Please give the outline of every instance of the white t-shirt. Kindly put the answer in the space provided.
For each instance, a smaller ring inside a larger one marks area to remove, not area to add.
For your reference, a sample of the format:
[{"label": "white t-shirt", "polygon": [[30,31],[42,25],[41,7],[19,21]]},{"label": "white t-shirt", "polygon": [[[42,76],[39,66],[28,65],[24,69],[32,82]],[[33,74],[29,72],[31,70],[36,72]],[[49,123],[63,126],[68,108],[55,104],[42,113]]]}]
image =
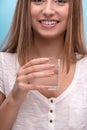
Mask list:
[{"label": "white t-shirt", "polygon": [[[27,96],[20,109],[16,120],[13,126],[12,130],[87,130],[87,57],[85,57],[77,62],[76,67],[76,69],[74,77],[71,83],[68,87],[59,97],[55,98],[49,98],[49,99],[42,95],[40,92],[36,91],[32,91],[27,94]],[[16,54],[4,53],[1,52],[0,55],[0,91],[7,96],[11,90],[14,84],[16,78],[16,74],[19,68],[19,64],[17,59],[17,55]]]}]

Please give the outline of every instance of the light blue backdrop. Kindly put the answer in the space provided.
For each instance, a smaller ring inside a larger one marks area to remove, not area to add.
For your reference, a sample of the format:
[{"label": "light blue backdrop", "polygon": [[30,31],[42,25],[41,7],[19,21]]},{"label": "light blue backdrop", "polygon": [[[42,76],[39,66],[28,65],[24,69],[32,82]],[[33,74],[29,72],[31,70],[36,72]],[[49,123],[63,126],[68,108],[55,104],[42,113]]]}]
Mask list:
[{"label": "light blue backdrop", "polygon": [[[15,7],[17,0],[0,0],[0,44],[2,42],[6,35],[9,29],[13,15]],[[83,0],[83,4],[84,16],[84,22],[85,32],[86,44],[87,42],[87,0]]]}]

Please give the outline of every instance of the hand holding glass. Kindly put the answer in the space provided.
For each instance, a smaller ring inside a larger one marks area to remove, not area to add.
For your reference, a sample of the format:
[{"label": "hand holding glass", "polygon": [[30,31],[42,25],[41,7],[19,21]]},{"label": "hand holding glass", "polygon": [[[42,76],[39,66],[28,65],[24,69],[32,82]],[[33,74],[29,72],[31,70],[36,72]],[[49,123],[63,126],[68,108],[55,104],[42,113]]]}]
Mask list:
[{"label": "hand holding glass", "polygon": [[47,77],[35,78],[36,79],[32,80],[32,84],[39,85],[41,85],[48,86],[48,90],[55,90],[59,88],[59,82],[58,84],[59,76],[59,70],[60,64],[60,60],[52,57],[50,57],[49,60],[49,64],[51,64],[55,66],[55,68],[52,75],[51,75]]}]

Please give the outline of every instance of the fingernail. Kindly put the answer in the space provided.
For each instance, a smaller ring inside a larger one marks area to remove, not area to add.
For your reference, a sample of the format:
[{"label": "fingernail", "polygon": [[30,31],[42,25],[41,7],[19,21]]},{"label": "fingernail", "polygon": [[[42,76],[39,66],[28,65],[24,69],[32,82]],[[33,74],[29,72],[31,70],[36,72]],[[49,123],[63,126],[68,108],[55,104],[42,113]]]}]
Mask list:
[{"label": "fingernail", "polygon": [[43,60],[47,62],[49,61],[49,58],[47,58],[45,59]]},{"label": "fingernail", "polygon": [[55,66],[54,64],[52,64],[48,66],[52,67],[56,67]]}]

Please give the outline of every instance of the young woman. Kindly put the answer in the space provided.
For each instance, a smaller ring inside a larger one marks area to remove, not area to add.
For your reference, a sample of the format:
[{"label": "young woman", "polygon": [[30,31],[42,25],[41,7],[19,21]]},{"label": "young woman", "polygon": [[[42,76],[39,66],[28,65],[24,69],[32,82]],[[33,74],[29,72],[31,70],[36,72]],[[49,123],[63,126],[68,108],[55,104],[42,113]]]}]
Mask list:
[{"label": "young woman", "polygon": [[[7,44],[3,52],[0,52],[0,130],[53,130],[87,130],[87,61],[83,31],[83,23],[82,4],[82,0],[22,0],[18,0],[13,22],[9,35]],[[31,83],[32,80],[40,78],[51,78],[50,83],[55,70],[55,66],[49,63],[49,57],[53,57],[60,60],[60,67],[58,71],[59,83],[59,88],[50,92],[49,87],[42,84],[40,85]]]}]

